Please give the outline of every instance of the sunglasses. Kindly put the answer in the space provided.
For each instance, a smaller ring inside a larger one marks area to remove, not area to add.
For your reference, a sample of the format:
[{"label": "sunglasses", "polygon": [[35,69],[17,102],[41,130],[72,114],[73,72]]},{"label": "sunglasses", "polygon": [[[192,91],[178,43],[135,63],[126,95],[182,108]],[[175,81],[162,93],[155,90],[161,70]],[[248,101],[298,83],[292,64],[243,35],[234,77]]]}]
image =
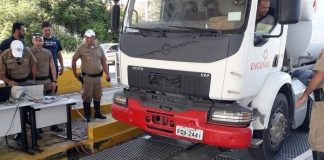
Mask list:
[{"label": "sunglasses", "polygon": [[41,37],[43,35],[40,33],[33,33],[32,36],[37,37]]},{"label": "sunglasses", "polygon": [[[31,34],[33,35],[33,40],[34,38],[36,42],[40,42],[44,40],[43,39],[42,34],[38,33],[33,33],[35,34]],[[35,38],[39,38],[40,39],[35,39]]]}]

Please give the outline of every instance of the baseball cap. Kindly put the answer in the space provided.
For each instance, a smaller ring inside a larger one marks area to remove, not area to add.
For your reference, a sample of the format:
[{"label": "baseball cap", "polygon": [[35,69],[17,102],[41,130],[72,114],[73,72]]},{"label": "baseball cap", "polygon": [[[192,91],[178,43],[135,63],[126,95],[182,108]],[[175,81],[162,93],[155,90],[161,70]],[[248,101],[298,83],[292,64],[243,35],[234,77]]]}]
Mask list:
[{"label": "baseball cap", "polygon": [[22,58],[24,47],[23,43],[19,40],[14,40],[11,44],[11,49],[12,53],[15,58]]},{"label": "baseball cap", "polygon": [[43,37],[41,33],[34,33],[32,39],[39,38],[41,38],[43,41]]},{"label": "baseball cap", "polygon": [[95,37],[95,32],[92,30],[90,29],[86,31],[84,35],[86,37]]}]

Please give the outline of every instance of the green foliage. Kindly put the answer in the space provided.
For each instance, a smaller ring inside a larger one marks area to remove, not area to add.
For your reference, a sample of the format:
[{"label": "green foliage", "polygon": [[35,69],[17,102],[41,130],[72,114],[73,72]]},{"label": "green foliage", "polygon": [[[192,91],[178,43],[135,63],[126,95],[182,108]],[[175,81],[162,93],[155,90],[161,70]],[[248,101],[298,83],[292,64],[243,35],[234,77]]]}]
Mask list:
[{"label": "green foliage", "polygon": [[64,49],[68,51],[75,51],[77,46],[82,42],[81,38],[77,34],[73,34],[69,33],[65,27],[61,26],[54,25],[56,26],[53,26],[54,31],[54,35],[60,40],[61,44],[63,44]]},{"label": "green foliage", "polygon": [[[28,33],[27,34],[25,39],[30,38],[30,34],[41,27],[36,24],[43,19],[44,19],[46,14],[39,8],[38,7],[33,1],[23,0],[9,1],[11,0],[0,0],[1,5],[0,6],[0,28],[2,29],[0,33],[0,39],[4,39],[11,35],[11,30],[13,22],[18,22],[16,21],[24,22],[27,28]],[[26,40],[27,44],[30,44],[30,41]]]},{"label": "green foliage", "polygon": [[111,14],[108,10],[110,2],[109,0],[104,1],[102,0],[33,0],[0,0],[1,5],[0,8],[0,28],[2,29],[0,32],[0,39],[2,40],[11,35],[11,29],[13,22],[19,21],[24,23],[28,29],[25,39],[27,45],[31,45],[31,33],[41,32],[41,22],[45,20],[50,20],[54,24],[54,33],[60,40],[64,48],[68,51],[72,51],[83,41],[81,41],[83,33],[88,29],[92,29],[96,32],[98,41],[103,43],[110,42],[118,42],[118,36],[107,32],[110,26],[110,16]]},{"label": "green foliage", "polygon": [[108,29],[110,21],[110,13],[107,9],[108,1],[105,2],[101,0],[93,0],[89,1],[85,0],[42,0],[41,4],[47,6],[45,12],[49,15],[51,15],[50,19],[60,26],[65,26],[70,33],[81,35],[88,29],[92,29],[96,32],[98,41],[105,42],[113,42],[117,39],[108,34]]}]

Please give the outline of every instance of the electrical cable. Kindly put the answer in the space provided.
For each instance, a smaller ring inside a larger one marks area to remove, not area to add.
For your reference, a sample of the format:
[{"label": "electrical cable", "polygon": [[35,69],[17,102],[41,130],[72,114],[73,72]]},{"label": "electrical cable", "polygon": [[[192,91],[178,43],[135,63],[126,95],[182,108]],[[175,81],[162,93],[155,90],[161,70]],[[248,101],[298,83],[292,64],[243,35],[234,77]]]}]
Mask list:
[{"label": "electrical cable", "polygon": [[[51,101],[46,103],[42,100],[37,99],[30,95],[26,94],[25,93],[24,97],[23,97],[16,101],[14,101],[15,105],[16,105],[16,109],[13,116],[11,121],[10,126],[5,135],[5,137],[9,135],[7,134],[10,134],[10,132],[13,126],[15,118],[21,102],[22,98],[27,98],[25,99],[30,100],[36,103],[48,104],[49,103],[54,103],[58,101],[63,98],[70,98],[67,96],[60,96],[56,98]],[[73,142],[75,142],[75,147],[78,153],[84,155],[91,155],[92,153],[87,152],[82,145],[80,145],[82,152],[79,150],[78,143],[81,140],[79,139]],[[76,110],[77,114],[81,117],[83,122],[86,122],[86,129],[88,129],[88,122],[87,124],[86,119],[78,110],[73,104],[72,107]],[[3,156],[4,150],[5,149],[1,148],[1,160],[3,159]],[[1,141],[0,142],[0,148],[5,141],[5,138]],[[79,136],[80,138],[80,135]]]},{"label": "electrical cable", "polygon": [[[16,106],[16,108],[14,114],[10,123],[9,129],[6,132],[4,137],[7,137],[9,135],[14,123],[15,118],[20,105],[22,99],[25,98],[28,100],[30,100],[36,103],[42,103],[42,100],[39,100],[30,95],[26,94],[24,94],[24,97],[22,97],[16,101],[13,101]],[[4,149],[2,148],[0,148],[1,149],[1,153],[0,158],[1,160],[3,159],[3,155]],[[5,141],[5,138],[2,138],[4,139],[0,141],[0,147],[2,146]],[[62,98],[57,98],[50,102],[50,103],[54,103],[54,101],[57,101]]]},{"label": "electrical cable", "polygon": [[[78,114],[82,119],[82,120],[86,121],[86,119],[78,110],[77,108],[76,110],[76,107],[74,105],[72,106]],[[87,126],[88,128],[88,124],[87,122]]]},{"label": "electrical cable", "polygon": [[[14,123],[15,118],[21,102],[22,98],[26,98],[24,99],[30,100],[36,103],[40,103],[44,104],[44,101],[42,100],[37,99],[30,95],[26,94],[24,94],[24,97],[22,97],[18,100],[13,102],[16,106],[16,108],[8,129],[6,132],[5,137],[7,137],[10,133]],[[75,147],[78,153],[82,154],[91,155],[91,153],[89,153],[81,146],[83,148],[81,148],[84,153],[81,153],[77,145],[80,139],[76,141],[73,141],[77,143],[75,143]],[[66,96],[59,96],[61,97],[57,97],[51,101],[46,103],[54,103],[58,101],[63,98],[70,98]],[[83,121],[86,121],[85,117],[76,109],[74,105],[73,106],[73,107],[81,118],[82,118]],[[3,159],[4,148],[0,148],[1,150],[1,160]],[[5,141],[5,138],[2,138],[4,139],[0,141],[0,147],[2,146]],[[88,128],[88,123],[86,123],[86,128]]]},{"label": "electrical cable", "polygon": [[[15,110],[14,114],[11,120],[10,125],[8,129],[5,134],[5,138],[9,133],[10,135],[10,132],[12,128],[15,118],[17,112],[19,108],[20,102],[19,100],[18,103],[15,102],[16,107]],[[4,140],[3,139],[0,143],[0,146],[3,144]]]},{"label": "electrical cable", "polygon": [[88,155],[92,155],[92,153],[87,152],[81,144],[80,146],[84,153],[86,153]]},{"label": "electrical cable", "polygon": [[[76,110],[76,107],[74,105],[72,106],[77,113],[82,119],[81,122],[82,120],[83,124],[85,123],[86,125],[83,125],[80,127],[85,126],[86,130],[87,128],[88,130],[89,126],[86,119],[78,110],[77,108]],[[76,137],[80,137],[83,135],[79,135]],[[76,140],[76,141],[80,141],[80,138]]]},{"label": "electrical cable", "polygon": [[[81,143],[80,147],[84,153],[81,153],[78,146],[78,142],[81,140],[79,139],[73,142],[75,142],[75,148],[79,154],[84,155],[91,155],[92,153],[87,152],[83,147]],[[87,130],[89,126],[87,122],[86,122],[86,118],[79,112],[77,108],[73,105],[74,106],[72,106],[79,116],[82,118],[83,122],[85,122],[86,124],[86,128]],[[81,135],[77,136],[80,137],[80,136]]]},{"label": "electrical cable", "polygon": [[[11,130],[13,126],[17,112],[19,108],[21,101],[21,99],[17,100],[19,101],[14,101],[14,103],[16,106],[14,114],[11,120],[10,125],[7,131],[6,132],[4,137],[7,137],[11,132]],[[1,147],[5,141],[5,138],[2,138],[4,139],[0,142],[1,152],[0,159],[2,160],[3,158],[4,148]]]},{"label": "electrical cable", "polygon": [[37,99],[34,97],[30,95],[26,94],[24,95],[30,99],[28,100],[30,100],[36,103],[43,104],[49,104],[57,102],[61,99],[65,97],[62,96],[57,96],[53,98],[55,99],[51,99],[53,100],[47,102],[43,100]]},{"label": "electrical cable", "polygon": [[27,100],[30,100],[36,103],[40,103],[43,101],[38,99],[37,99],[30,95],[27,94],[23,95],[27,97],[25,98],[29,97],[27,98],[31,98]]},{"label": "electrical cable", "polygon": [[78,154],[83,155],[85,154],[83,152],[82,154],[78,148],[77,143],[76,144],[75,142],[74,147],[78,153]]}]

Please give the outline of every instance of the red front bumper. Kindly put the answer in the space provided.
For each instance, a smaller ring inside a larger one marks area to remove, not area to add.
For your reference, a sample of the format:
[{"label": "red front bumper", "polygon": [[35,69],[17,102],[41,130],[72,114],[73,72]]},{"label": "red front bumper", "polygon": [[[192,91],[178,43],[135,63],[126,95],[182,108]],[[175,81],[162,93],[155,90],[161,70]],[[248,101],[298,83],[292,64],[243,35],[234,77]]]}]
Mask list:
[{"label": "red front bumper", "polygon": [[[169,112],[161,109],[150,107],[146,107],[138,101],[134,99],[128,98],[128,107],[118,106],[120,105],[114,104],[112,106],[112,116],[116,119],[120,121],[125,122],[129,124],[134,125],[148,132],[155,134],[173,138],[176,139],[184,139],[195,142],[211,145],[228,148],[246,148],[250,146],[252,134],[250,128],[240,128],[230,127],[207,123],[208,111],[190,110],[183,112]],[[203,130],[203,136],[202,140],[197,140],[176,135],[176,127],[177,125]]]}]

